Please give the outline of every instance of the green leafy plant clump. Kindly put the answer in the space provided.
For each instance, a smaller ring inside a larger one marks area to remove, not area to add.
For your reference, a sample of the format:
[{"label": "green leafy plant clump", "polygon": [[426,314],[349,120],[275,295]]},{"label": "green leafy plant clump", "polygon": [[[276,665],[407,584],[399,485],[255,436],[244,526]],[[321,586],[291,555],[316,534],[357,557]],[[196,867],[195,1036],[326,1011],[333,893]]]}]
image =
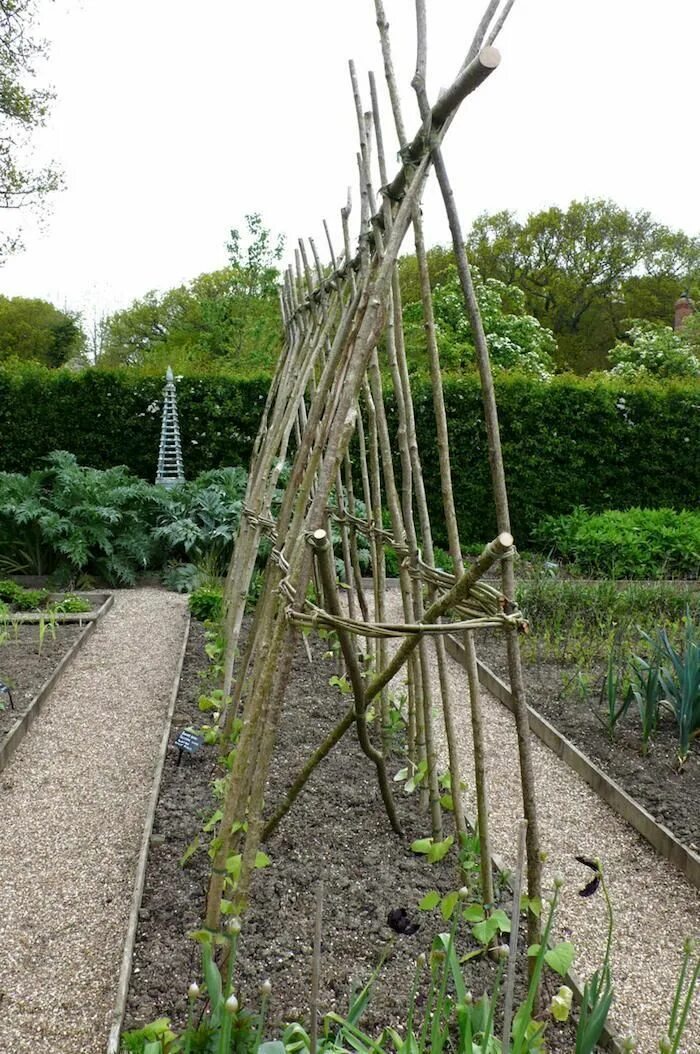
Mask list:
[{"label": "green leafy plant clump", "polygon": [[75,614],[89,612],[92,608],[90,602],[83,598],[72,594],[67,594],[59,601],[51,605],[51,610],[57,614]]},{"label": "green leafy plant clump", "polygon": [[580,506],[569,515],[545,518],[536,532],[540,543],[571,564],[581,573],[614,578],[659,578],[670,577],[697,578],[700,571],[700,512],[687,510],[631,508],[625,511],[610,511],[593,515]]},{"label": "green leafy plant clump", "polygon": [[46,605],[49,595],[49,591],[44,589],[27,589],[12,580],[8,579],[0,581],[0,600],[5,602],[16,611],[31,611]]},{"label": "green leafy plant clump", "polygon": [[158,511],[167,501],[166,492],[134,477],[123,465],[102,471],[80,466],[73,454],[56,450],[45,459],[46,467],[26,475],[0,473],[0,548],[4,567],[10,570],[52,575],[59,580],[70,581],[83,572],[94,575],[112,584],[134,584],[138,572],[152,564],[157,551],[157,542],[153,534]]},{"label": "green leafy plant clump", "polygon": [[222,587],[204,585],[200,587],[190,594],[188,602],[190,613],[201,622],[217,622],[221,619],[223,608],[223,591]]}]

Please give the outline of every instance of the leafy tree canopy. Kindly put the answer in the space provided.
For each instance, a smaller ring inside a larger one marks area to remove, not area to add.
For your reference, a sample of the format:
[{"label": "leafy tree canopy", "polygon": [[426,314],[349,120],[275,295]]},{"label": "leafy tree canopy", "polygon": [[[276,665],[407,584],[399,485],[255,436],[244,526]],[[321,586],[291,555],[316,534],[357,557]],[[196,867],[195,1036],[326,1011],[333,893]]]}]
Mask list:
[{"label": "leafy tree canopy", "polygon": [[678,333],[670,327],[648,321],[636,320],[628,332],[628,340],[617,342],[608,355],[612,364],[611,374],[630,379],[655,378],[700,377],[700,326],[697,314],[685,322]]},{"label": "leafy tree canopy", "polygon": [[[50,91],[32,85],[35,61],[45,55],[46,43],[32,36],[36,15],[36,0],[0,0],[0,209],[11,210],[40,205],[48,193],[61,187],[61,175],[51,166],[40,169],[31,168],[25,161],[31,133],[44,124],[53,95]],[[21,247],[19,233],[0,232],[0,260]]]},{"label": "leafy tree canopy", "polygon": [[12,359],[24,361],[35,361],[49,367],[59,367],[72,360],[82,358],[85,340],[77,315],[59,310],[51,304],[40,299],[8,298],[0,295],[0,362]]},{"label": "leafy tree canopy", "polygon": [[607,200],[573,201],[566,210],[554,207],[530,215],[521,223],[511,210],[478,217],[467,240],[470,254],[482,275],[519,287],[525,295],[525,309],[553,330],[558,346],[557,364],[582,372],[606,365],[606,352],[628,327],[630,317],[669,323],[673,315],[673,305],[682,288],[693,287],[700,281],[700,239],[658,224],[647,211],[630,212]]},{"label": "leafy tree canopy", "polygon": [[243,237],[237,228],[231,231],[228,246],[230,264],[223,269],[202,275],[186,284],[161,294],[152,292],[104,321],[99,365],[152,365],[161,369],[169,364],[180,369],[189,366],[242,369],[273,366],[281,346],[281,324],[278,300],[278,271],[276,265],[283,251],[283,239],[273,238],[257,212],[246,216],[247,234]]},{"label": "leafy tree canopy", "polygon": [[[514,370],[548,379],[554,367],[552,356],[556,350],[556,344],[551,332],[526,311],[524,292],[493,278],[485,280],[474,270],[475,287],[493,365],[498,369]],[[432,290],[436,331],[442,366],[448,369],[475,369],[476,364],[472,332],[466,312],[455,266],[451,263],[443,267],[443,260],[433,255],[440,263],[440,279]],[[404,318],[407,354],[412,367],[427,368],[427,355],[423,325],[423,314],[420,302],[407,302],[404,309]]]}]

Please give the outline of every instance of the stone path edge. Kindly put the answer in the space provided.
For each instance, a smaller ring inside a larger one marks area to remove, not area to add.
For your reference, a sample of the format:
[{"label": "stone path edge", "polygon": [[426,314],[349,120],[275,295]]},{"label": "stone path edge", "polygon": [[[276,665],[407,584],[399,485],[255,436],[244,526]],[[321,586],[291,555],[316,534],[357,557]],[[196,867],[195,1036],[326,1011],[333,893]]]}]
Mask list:
[{"label": "stone path edge", "polygon": [[104,596],[104,600],[96,612],[84,615],[85,628],[62,658],[50,675],[40,688],[27,709],[6,735],[0,748],[0,773],[4,770],[15,752],[38,716],[46,700],[62,674],[72,663],[86,641],[94,631],[99,620],[112,606],[114,602],[113,593],[97,595]]},{"label": "stone path edge", "polygon": [[138,860],[134,880],[131,905],[119,975],[116,1001],[110,1018],[106,1054],[119,1054],[122,1026],[125,1015],[139,915],[142,901],[151,837],[170,738],[172,722],[190,633],[191,619],[188,615],[183,641],[176,668],[154,773],[149,803],[145,819]]},{"label": "stone path edge", "polygon": [[[700,889],[700,856],[679,841],[666,826],[658,823],[650,813],[641,806],[616,782],[609,777],[532,707],[528,706],[530,727],[540,740],[585,781],[611,809],[619,815],[647,840],[660,855],[676,866],[693,886]],[[480,683],[512,712],[514,707],[511,691],[505,683],[485,665],[477,660]],[[464,646],[451,635],[446,635],[446,650],[460,665],[464,665]]]}]

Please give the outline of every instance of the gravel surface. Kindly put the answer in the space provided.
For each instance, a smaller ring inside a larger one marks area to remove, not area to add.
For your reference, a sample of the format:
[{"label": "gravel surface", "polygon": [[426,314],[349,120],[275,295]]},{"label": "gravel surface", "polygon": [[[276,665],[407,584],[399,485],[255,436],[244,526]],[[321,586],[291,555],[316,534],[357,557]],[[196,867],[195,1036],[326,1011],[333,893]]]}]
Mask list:
[{"label": "gravel surface", "polygon": [[[584,900],[577,894],[591,874],[573,858],[578,854],[602,859],[615,913],[613,968],[616,995],[609,1023],[621,1037],[632,1033],[637,1038],[639,1054],[654,1054],[665,1031],[680,965],[683,940],[689,936],[700,938],[700,892],[690,885],[673,865],[661,858],[629,825],[600,800],[587,784],[533,736],[532,745],[542,849],[546,852],[545,883],[550,886],[555,873],[566,879],[557,922],[560,939],[570,939],[576,947],[575,971],[584,979],[603,961],[606,933],[604,901],[599,895]],[[514,868],[517,819],[522,813],[514,719],[501,703],[482,690],[490,795],[491,850],[507,867]],[[466,672],[453,660],[448,658],[448,670],[455,700],[455,714],[463,766],[462,777],[468,784],[465,800],[470,815],[476,815],[474,788],[471,727]],[[700,1053],[700,994],[697,990],[680,1054]],[[441,770],[447,769],[447,748],[439,719],[436,724]],[[388,597],[388,615],[400,616],[400,596],[393,590]],[[434,663],[433,680],[437,691],[437,669]],[[428,649],[434,662],[434,647]]]},{"label": "gravel surface", "polygon": [[5,1054],[28,1054],[39,1049],[58,1054],[93,1054],[106,1044],[106,1021],[114,1002],[136,864],[155,762],[186,623],[186,604],[181,596],[154,589],[116,592],[115,602],[68,671],[61,677],[42,713],[2,775],[3,850],[0,860],[0,1050]]}]

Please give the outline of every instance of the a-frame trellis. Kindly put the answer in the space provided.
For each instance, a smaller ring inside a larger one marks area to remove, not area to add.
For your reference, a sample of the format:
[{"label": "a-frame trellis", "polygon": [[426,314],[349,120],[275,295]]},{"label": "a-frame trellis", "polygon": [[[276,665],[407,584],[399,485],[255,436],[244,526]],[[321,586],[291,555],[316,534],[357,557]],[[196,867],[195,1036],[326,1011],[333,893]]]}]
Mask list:
[{"label": "a-frame trellis", "polygon": [[[300,242],[295,267],[287,272],[281,296],[285,341],[254,448],[243,515],[226,586],[225,737],[241,712],[243,722],[223,802],[207,904],[205,927],[217,931],[230,855],[241,850],[243,860],[234,899],[243,906],[258,847],[292,804],[314,766],[354,724],[366,756],[374,763],[390,822],[399,831],[382,743],[372,742],[365,715],[373,699],[386,717],[385,687],[404,663],[407,667],[409,759],[428,773],[421,792],[435,838],[443,831],[431,721],[438,695],[445,721],[458,829],[464,829],[454,728],[455,713],[445,669],[444,631],[464,633],[476,766],[484,900],[492,901],[485,764],[473,630],[486,628],[505,633],[517,723],[527,835],[529,896],[540,897],[540,861],[518,633],[525,625],[514,603],[513,548],[491,368],[458,218],[440,146],[460,103],[496,70],[501,58],[493,45],[514,1],[490,0],[456,79],[431,108],[425,90],[427,51],[424,0],[416,0],[418,50],[413,82],[422,124],[412,140],[407,135],[393,72],[387,23],[382,0],[375,0],[386,79],[402,161],[399,172],[389,180],[375,79],[370,75],[370,108],[364,109],[354,68],[350,69],[359,130],[360,231],[358,252],[352,255],[348,205],[342,210],[343,252],[338,256],[324,223],[331,265],[324,268],[314,241]],[[431,166],[435,168],[447,212],[464,300],[473,328],[489,444],[489,458],[499,534],[469,567],[462,560],[452,489],[450,451],[420,209],[421,194]],[[283,703],[285,682],[301,624],[330,626],[337,633],[354,701],[342,721],[297,775],[274,815],[263,818],[264,790]],[[404,345],[396,258],[411,226],[419,266],[426,341],[432,379],[444,512],[455,575],[436,570]],[[244,607],[263,534],[275,540],[246,649],[235,664]],[[384,546],[388,543],[400,554],[401,624],[388,622],[384,613]],[[384,336],[384,373],[391,377],[399,425],[396,437],[389,435],[378,346]],[[365,596],[360,575],[357,534],[367,535],[373,553],[373,598]],[[347,604],[339,602],[334,561],[328,540],[331,519],[339,527]],[[270,512],[282,466],[288,458],[293,466],[276,522]],[[483,582],[483,574],[498,560],[501,568],[500,590]],[[428,669],[429,649],[435,648],[440,685],[433,685]],[[394,636],[403,641],[389,660],[384,642]],[[372,673],[365,668],[358,643],[373,653]],[[384,529],[382,509],[388,509],[390,526]],[[400,467],[397,473],[392,456],[397,445]],[[374,198],[378,172],[381,206]],[[314,602],[307,598],[309,584],[315,584]],[[535,938],[536,920],[531,915],[531,937]],[[354,439],[355,466],[348,454]]]}]

